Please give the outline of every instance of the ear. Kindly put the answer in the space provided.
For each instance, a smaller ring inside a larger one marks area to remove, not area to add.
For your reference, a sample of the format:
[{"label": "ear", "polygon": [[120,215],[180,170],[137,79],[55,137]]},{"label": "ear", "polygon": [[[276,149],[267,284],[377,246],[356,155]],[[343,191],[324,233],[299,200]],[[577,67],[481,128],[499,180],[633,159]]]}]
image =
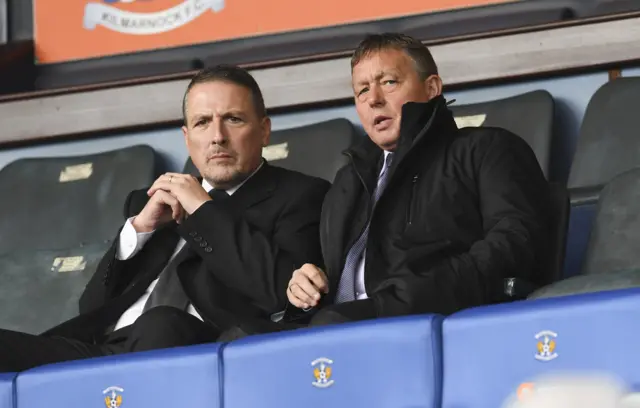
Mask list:
[{"label": "ear", "polygon": [[262,140],[262,145],[263,147],[268,145],[270,140],[271,132],[271,121],[269,117],[265,116],[262,120],[261,124]]},{"label": "ear", "polygon": [[435,74],[425,79],[424,84],[426,92],[430,100],[442,94],[443,83],[439,75]]},{"label": "ear", "polygon": [[189,148],[189,144],[188,129],[186,125],[184,125],[181,127],[185,141],[185,143],[187,147],[188,150]]}]

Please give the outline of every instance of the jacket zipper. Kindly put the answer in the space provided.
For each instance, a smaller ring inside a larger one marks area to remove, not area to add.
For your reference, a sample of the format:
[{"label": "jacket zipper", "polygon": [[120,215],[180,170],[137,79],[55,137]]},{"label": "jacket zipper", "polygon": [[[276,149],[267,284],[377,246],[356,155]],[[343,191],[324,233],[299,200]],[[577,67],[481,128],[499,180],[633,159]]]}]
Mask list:
[{"label": "jacket zipper", "polygon": [[414,174],[412,181],[412,185],[410,197],[407,210],[407,215],[408,225],[412,225],[413,209],[413,202],[416,188],[418,179],[419,178],[417,174],[415,176]]}]

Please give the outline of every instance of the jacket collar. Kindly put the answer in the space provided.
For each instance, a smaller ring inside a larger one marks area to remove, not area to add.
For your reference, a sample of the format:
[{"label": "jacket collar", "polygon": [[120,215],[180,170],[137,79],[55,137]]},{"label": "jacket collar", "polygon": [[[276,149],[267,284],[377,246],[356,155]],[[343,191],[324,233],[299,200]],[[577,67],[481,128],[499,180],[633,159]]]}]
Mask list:
[{"label": "jacket collar", "polygon": [[[409,102],[403,105],[399,139],[395,153],[392,167],[396,167],[409,152],[417,146],[427,143],[436,143],[446,137],[457,128],[451,112],[447,107],[447,103],[444,96],[440,95],[425,103]],[[368,136],[363,142],[349,149],[345,153],[353,158],[358,168],[365,172],[375,163],[381,164],[382,150]]]},{"label": "jacket collar", "polygon": [[237,189],[229,198],[230,202],[236,207],[246,209],[266,199],[272,195],[276,188],[277,182],[273,167],[268,164],[265,159],[260,168]]}]

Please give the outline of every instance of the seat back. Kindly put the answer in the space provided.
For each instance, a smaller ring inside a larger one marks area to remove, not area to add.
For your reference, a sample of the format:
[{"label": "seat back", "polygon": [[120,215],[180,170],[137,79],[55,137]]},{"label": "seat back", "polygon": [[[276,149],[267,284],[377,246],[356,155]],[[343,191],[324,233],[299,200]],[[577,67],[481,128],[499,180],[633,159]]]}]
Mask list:
[{"label": "seat back", "polygon": [[606,185],[602,192],[598,203],[593,227],[590,236],[586,255],[583,266],[583,274],[594,274],[611,273],[629,270],[638,270],[640,275],[640,252],[637,248],[640,244],[640,169],[635,169],[619,175]]},{"label": "seat back", "polygon": [[[358,134],[352,123],[345,119],[340,118],[305,126],[280,130],[272,132],[269,145],[263,149],[263,157],[271,164],[288,169],[298,171],[311,176],[319,177],[332,182],[338,170],[346,164],[347,158],[341,153],[358,141]],[[199,176],[199,172],[189,158],[184,169],[184,173]]]},{"label": "seat back", "polygon": [[554,100],[550,93],[542,90],[538,90],[508,98],[486,102],[466,105],[455,105],[449,106],[454,115],[458,127],[478,126],[499,127],[508,130],[524,139],[531,147],[536,156],[545,176],[549,179],[552,136],[553,136]]},{"label": "seat back", "polygon": [[567,261],[565,265],[566,276],[578,275],[583,269],[588,243],[588,237],[595,214],[595,204],[599,198],[602,187],[618,174],[640,166],[640,140],[637,136],[635,117],[633,110],[640,102],[640,77],[617,78],[605,84],[593,95],[587,107],[579,135],[568,181],[572,208],[569,228],[570,232],[567,248]]},{"label": "seat back", "polygon": [[440,356],[441,318],[436,316],[421,316],[384,319],[294,331],[265,336],[256,336],[228,344],[223,351],[224,407],[237,407],[298,406],[302,400],[304,406],[309,408],[346,405],[374,408],[393,407],[438,407],[440,400],[441,361]]},{"label": "seat back", "polygon": [[443,323],[443,361],[444,369],[443,392],[443,408],[469,408],[498,407],[522,385],[533,381],[542,374],[579,371],[586,372],[597,372],[616,375],[630,386],[640,385],[640,371],[636,370],[640,362],[640,353],[636,353],[637,339],[640,334],[640,321],[637,317],[640,306],[640,289],[629,289],[557,298],[517,302],[466,310],[450,316]]},{"label": "seat back", "polygon": [[[640,140],[637,136],[637,126],[633,112],[634,107],[640,105],[640,77],[629,77],[615,79],[603,85],[592,97],[587,107],[577,143],[576,149],[571,168],[568,184],[569,189],[590,189],[603,186],[615,176],[633,168],[640,166],[640,157],[637,153],[640,149]],[[587,191],[586,194],[593,196],[593,191]]]},{"label": "seat back", "polygon": [[25,159],[15,161],[0,171],[0,190],[13,192],[4,196],[0,203],[0,212],[12,216],[0,218],[0,327],[35,334],[42,332],[78,314],[78,300],[87,283],[124,221],[123,204],[131,190],[149,187],[155,178],[155,152],[149,146],[136,146],[118,150],[86,156]]},{"label": "seat back", "polygon": [[640,241],[640,203],[640,169],[634,169],[614,177],[603,189],[594,211],[593,226],[584,238],[588,243],[585,257],[582,263],[582,273],[536,291],[531,297],[536,298],[550,297],[634,287],[640,287],[640,255],[637,248]]},{"label": "seat back", "polygon": [[220,365],[219,355],[220,344],[208,344],[197,346],[126,354],[43,366],[20,373],[16,382],[16,391],[18,398],[17,408],[38,408],[99,407],[152,407],[157,408],[198,407],[221,408],[220,396],[221,382],[219,375]]},{"label": "seat back", "polygon": [[112,239],[123,222],[123,202],[132,190],[150,186],[154,179],[156,155],[153,149],[145,144],[102,153],[82,156],[18,159],[0,170],[0,190],[7,192],[0,201],[0,214],[11,214],[11,217],[0,217],[0,255],[23,249],[65,249],[75,247],[82,243],[93,243]]}]

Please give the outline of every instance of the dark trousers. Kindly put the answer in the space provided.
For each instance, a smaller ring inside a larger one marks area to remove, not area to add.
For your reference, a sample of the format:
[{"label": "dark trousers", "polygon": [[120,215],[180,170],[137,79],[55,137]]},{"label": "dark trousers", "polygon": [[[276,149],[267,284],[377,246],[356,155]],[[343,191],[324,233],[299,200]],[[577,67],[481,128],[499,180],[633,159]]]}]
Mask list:
[{"label": "dark trousers", "polygon": [[[40,336],[0,329],[0,372],[19,372],[38,366],[52,363],[157,349],[185,346],[218,341],[225,342],[239,339],[251,335],[301,328],[304,325],[271,322],[258,320],[222,331],[212,325],[203,322],[184,311],[166,306],[158,306],[144,313],[131,325],[109,334],[101,344],[91,344],[68,338]],[[328,306],[317,312],[311,320],[308,326],[328,325],[375,318],[375,309],[372,301],[368,299]]]},{"label": "dark trousers", "polygon": [[40,336],[0,329],[0,372],[18,372],[45,364],[132,352],[191,345],[217,341],[221,334],[217,328],[203,322],[184,311],[171,307],[161,306],[149,310],[143,314],[131,325],[113,332],[100,344],[91,344],[68,338]]}]

